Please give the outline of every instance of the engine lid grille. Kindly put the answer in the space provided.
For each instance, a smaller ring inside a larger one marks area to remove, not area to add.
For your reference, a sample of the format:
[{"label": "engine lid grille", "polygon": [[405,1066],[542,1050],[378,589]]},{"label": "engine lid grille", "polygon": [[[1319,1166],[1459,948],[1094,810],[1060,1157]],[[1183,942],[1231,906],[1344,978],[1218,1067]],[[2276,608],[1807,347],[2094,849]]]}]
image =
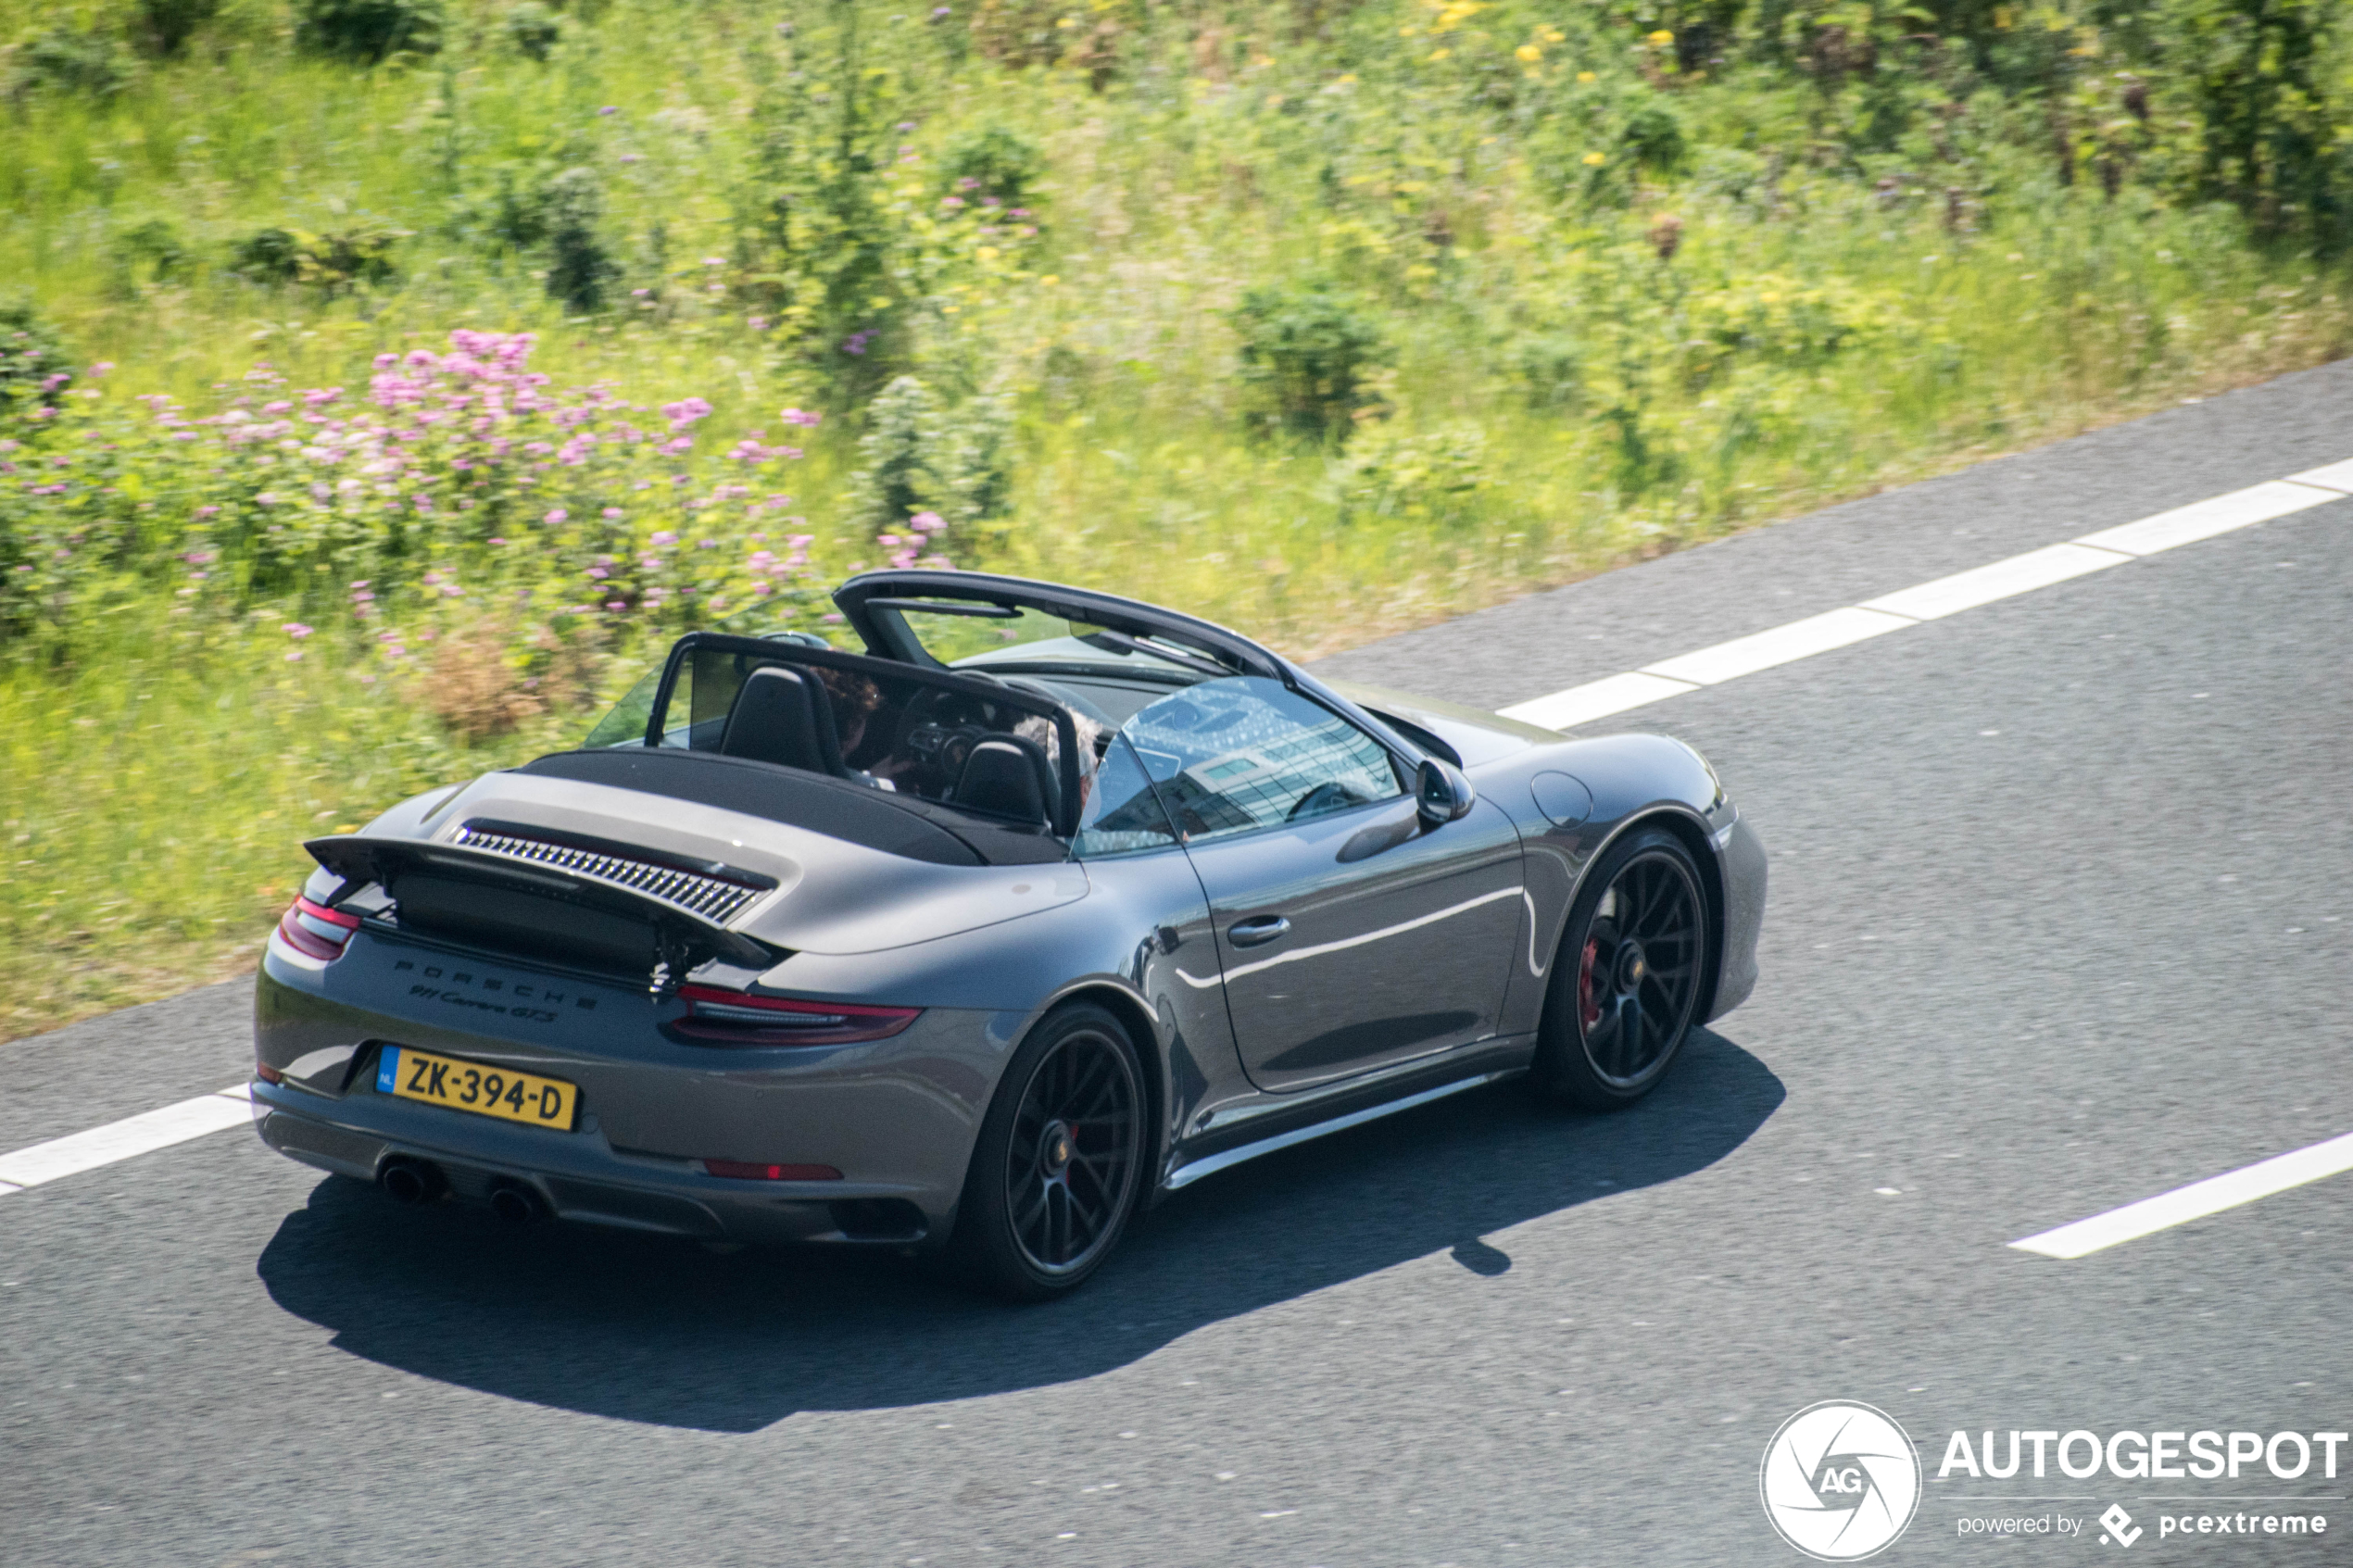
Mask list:
[{"label": "engine lid grille", "polygon": [[463,823],[451,837],[450,843],[552,867],[651,897],[715,923],[724,923],[755,899],[777,885],[774,878],[716,864],[697,867],[655,858],[651,852],[563,836],[539,830],[526,831],[515,824],[476,821]]}]

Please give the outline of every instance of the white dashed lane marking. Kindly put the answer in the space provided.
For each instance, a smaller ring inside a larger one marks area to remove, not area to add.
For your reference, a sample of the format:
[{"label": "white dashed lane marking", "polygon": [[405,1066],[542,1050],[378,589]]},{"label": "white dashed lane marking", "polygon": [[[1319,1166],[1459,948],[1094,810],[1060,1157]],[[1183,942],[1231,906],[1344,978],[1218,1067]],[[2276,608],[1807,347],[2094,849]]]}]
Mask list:
[{"label": "white dashed lane marking", "polygon": [[[1804,659],[2353,495],[2353,458],[2145,518],[1897,592],[1502,709],[1505,716],[1556,730],[1569,728]],[[248,1091],[240,1085],[0,1156],[0,1197],[243,1123],[250,1115]],[[2281,1183],[2288,1186],[2353,1167],[2353,1135],[2011,1245],[2067,1258],[2281,1190],[2276,1185],[2166,1219],[2066,1251],[2055,1238],[2103,1235],[2125,1215],[2171,1211],[2161,1208],[2207,1190],[2239,1191],[2227,1184],[2343,1146],[2342,1163]]]},{"label": "white dashed lane marking", "polygon": [[0,1156],[0,1197],[250,1122],[252,1110],[246,1086],[237,1085]]},{"label": "white dashed lane marking", "polygon": [[2353,1134],[2348,1134],[2010,1243],[2012,1248],[2057,1259],[2073,1259],[2352,1170]]},{"label": "white dashed lane marking", "polygon": [[2353,495],[2353,458],[2183,507],[1769,630],[1506,707],[1499,711],[1520,721],[1563,730],[2015,596]]}]

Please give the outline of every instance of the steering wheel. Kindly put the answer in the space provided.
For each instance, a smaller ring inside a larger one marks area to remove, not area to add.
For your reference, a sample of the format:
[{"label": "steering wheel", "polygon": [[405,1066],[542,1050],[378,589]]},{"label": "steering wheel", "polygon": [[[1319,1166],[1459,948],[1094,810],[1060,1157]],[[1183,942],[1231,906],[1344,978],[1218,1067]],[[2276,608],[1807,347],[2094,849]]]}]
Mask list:
[{"label": "steering wheel", "polygon": [[1299,799],[1286,815],[1286,822],[1291,822],[1327,814],[1365,803],[1365,798],[1349,787],[1335,781],[1327,781],[1316,785]]}]

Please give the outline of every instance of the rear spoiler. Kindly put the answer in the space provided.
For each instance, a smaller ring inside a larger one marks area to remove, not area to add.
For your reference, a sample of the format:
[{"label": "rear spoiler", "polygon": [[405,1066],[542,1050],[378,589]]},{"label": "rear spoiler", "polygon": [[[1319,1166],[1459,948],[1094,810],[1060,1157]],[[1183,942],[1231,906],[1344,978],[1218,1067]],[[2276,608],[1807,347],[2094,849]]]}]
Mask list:
[{"label": "rear spoiler", "polygon": [[691,970],[714,958],[754,969],[768,969],[786,956],[783,951],[645,893],[490,851],[403,838],[346,834],[308,840],[303,847],[323,867],[344,881],[326,903],[336,908],[371,884],[380,884],[397,904],[399,880],[404,873],[429,872],[436,875],[521,892],[645,924],[653,930],[659,958],[649,981],[659,994],[677,985]]}]

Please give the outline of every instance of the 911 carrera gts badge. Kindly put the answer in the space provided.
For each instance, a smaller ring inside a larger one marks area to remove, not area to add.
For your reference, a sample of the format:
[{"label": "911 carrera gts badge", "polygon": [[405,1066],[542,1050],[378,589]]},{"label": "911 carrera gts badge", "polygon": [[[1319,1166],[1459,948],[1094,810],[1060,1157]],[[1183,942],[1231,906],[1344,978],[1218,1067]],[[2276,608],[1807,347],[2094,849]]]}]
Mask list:
[{"label": "911 carrera gts badge", "polygon": [[392,965],[396,972],[407,972],[421,983],[411,985],[411,996],[538,1022],[554,1022],[558,1010],[588,1011],[597,1010],[598,998],[537,980],[523,980],[491,973],[477,965],[464,968],[401,959]]}]

